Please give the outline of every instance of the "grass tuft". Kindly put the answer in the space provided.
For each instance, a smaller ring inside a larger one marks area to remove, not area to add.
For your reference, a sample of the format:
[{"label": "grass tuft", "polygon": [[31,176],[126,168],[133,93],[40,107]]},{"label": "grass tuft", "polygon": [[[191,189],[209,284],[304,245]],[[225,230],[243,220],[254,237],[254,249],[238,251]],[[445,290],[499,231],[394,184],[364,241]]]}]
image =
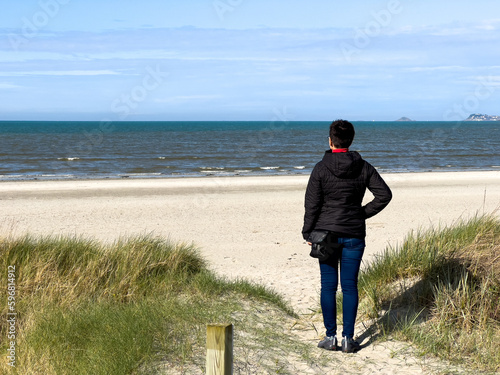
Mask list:
[{"label": "grass tuft", "polygon": [[[16,310],[18,318],[16,325],[16,368],[11,370],[3,360],[0,366],[0,373],[27,374],[112,374],[157,373],[159,367],[196,364],[198,372],[202,372],[204,353],[199,350],[205,346],[206,323],[231,322],[239,325],[238,330],[251,332],[252,328],[245,323],[245,313],[238,322],[233,318],[246,308],[245,300],[253,300],[262,311],[278,309],[284,317],[294,315],[291,308],[276,292],[243,280],[230,281],[216,276],[207,269],[207,264],[193,245],[172,242],[148,236],[120,240],[110,245],[104,245],[96,241],[78,237],[25,237],[0,239],[0,264],[5,271],[11,265],[16,266]],[[6,338],[8,327],[5,318],[0,324],[0,334]],[[1,285],[8,285],[7,272],[2,272],[0,280]],[[0,349],[6,353],[8,342],[2,341]],[[8,306],[6,302],[2,306],[2,315],[6,316]],[[261,321],[266,321],[265,313]]]},{"label": "grass tuft", "polygon": [[453,226],[424,232],[411,233],[400,247],[388,249],[361,273],[359,285],[361,298],[360,309],[367,318],[376,320],[376,324],[382,333],[413,341],[425,354],[431,354],[484,371],[500,371],[500,221],[495,216],[482,216],[460,222]]}]

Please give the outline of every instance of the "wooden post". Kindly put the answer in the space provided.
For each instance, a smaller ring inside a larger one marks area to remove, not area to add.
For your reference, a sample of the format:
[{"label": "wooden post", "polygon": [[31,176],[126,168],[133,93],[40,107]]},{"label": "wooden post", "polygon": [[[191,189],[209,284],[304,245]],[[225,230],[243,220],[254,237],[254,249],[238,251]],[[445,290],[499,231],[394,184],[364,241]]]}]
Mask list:
[{"label": "wooden post", "polygon": [[233,375],[233,324],[207,324],[207,344],[206,367],[206,375]]}]

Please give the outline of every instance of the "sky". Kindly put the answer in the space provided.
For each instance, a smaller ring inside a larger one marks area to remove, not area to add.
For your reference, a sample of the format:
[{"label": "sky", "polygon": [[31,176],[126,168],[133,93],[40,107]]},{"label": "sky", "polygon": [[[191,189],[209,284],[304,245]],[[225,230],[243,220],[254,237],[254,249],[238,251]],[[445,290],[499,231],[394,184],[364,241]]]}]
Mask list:
[{"label": "sky", "polygon": [[278,116],[297,121],[310,120],[326,121],[341,118],[355,121],[392,120],[405,116],[415,120],[459,121],[472,113],[500,114],[500,2],[496,0],[355,0],[350,2],[334,0],[146,0],[142,1],[120,0],[30,0],[16,1],[0,0],[0,120],[208,120],[270,120]]}]

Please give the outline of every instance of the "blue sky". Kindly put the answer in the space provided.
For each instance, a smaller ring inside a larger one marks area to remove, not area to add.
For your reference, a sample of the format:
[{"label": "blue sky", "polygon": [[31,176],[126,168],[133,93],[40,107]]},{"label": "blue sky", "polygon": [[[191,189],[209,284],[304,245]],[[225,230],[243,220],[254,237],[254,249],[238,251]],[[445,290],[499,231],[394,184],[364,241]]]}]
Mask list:
[{"label": "blue sky", "polygon": [[392,120],[404,116],[419,120],[458,120],[472,113],[500,114],[500,2],[493,0],[466,1],[462,0],[388,0],[384,1],[270,0],[146,0],[142,2],[122,0],[46,0],[17,2],[0,0],[0,120],[269,120],[279,111],[292,120],[330,120],[337,118],[356,120]]}]

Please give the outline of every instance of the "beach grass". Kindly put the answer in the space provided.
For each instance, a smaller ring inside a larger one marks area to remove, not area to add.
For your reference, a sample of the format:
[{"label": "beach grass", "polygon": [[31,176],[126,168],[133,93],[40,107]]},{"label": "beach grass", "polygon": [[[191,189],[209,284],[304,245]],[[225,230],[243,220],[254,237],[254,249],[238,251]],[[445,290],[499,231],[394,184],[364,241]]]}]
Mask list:
[{"label": "beach grass", "polygon": [[500,370],[500,221],[494,215],[486,215],[459,222],[452,226],[410,233],[400,247],[388,248],[364,269],[359,278],[360,300],[360,312],[364,319],[373,321],[377,332],[386,338],[390,337],[410,341],[425,355],[430,354],[463,366],[481,371],[494,372]]},{"label": "beach grass", "polygon": [[[25,374],[103,374],[182,373],[188,368],[193,373],[203,373],[204,364],[206,323],[235,323],[235,343],[252,336],[252,342],[278,347],[276,340],[281,341],[284,347],[298,345],[294,340],[277,331],[277,321],[282,326],[293,320],[295,315],[291,308],[276,292],[244,280],[228,280],[214,275],[193,245],[146,236],[120,240],[113,244],[104,244],[86,238],[66,237],[26,237],[0,239],[0,260],[3,270],[15,265],[16,368],[9,367],[4,360],[0,365],[0,373]],[[262,354],[259,366],[286,367],[286,356],[283,352]],[[1,337],[7,337],[8,325],[5,319],[0,323]],[[234,367],[252,366],[251,361],[246,363],[240,354]],[[8,285],[7,272],[2,272],[1,285]],[[9,343],[2,339],[1,350],[6,354]],[[5,302],[2,306],[2,316],[6,316],[9,306]],[[253,354],[241,343],[247,359]]]},{"label": "beach grass", "polygon": [[[107,374],[204,373],[206,323],[228,323],[235,324],[235,369],[241,373],[297,373],[292,363],[311,363],[318,360],[313,353],[315,346],[302,342],[289,333],[297,321],[297,316],[279,294],[265,287],[243,280],[228,280],[211,272],[193,244],[172,242],[166,239],[149,236],[129,238],[106,244],[82,237],[26,236],[16,238],[0,238],[0,263],[3,270],[15,265],[16,367],[11,369],[5,361],[0,362],[0,374]],[[376,340],[394,338],[412,342],[422,355],[434,355],[482,373],[500,371],[500,221],[493,216],[482,216],[448,227],[411,233],[400,246],[387,249],[360,273],[360,321],[370,322]],[[9,325],[5,319],[0,322],[1,351],[6,354]],[[8,272],[0,274],[1,285],[9,285]],[[9,310],[6,301],[0,308],[4,317]]]}]

